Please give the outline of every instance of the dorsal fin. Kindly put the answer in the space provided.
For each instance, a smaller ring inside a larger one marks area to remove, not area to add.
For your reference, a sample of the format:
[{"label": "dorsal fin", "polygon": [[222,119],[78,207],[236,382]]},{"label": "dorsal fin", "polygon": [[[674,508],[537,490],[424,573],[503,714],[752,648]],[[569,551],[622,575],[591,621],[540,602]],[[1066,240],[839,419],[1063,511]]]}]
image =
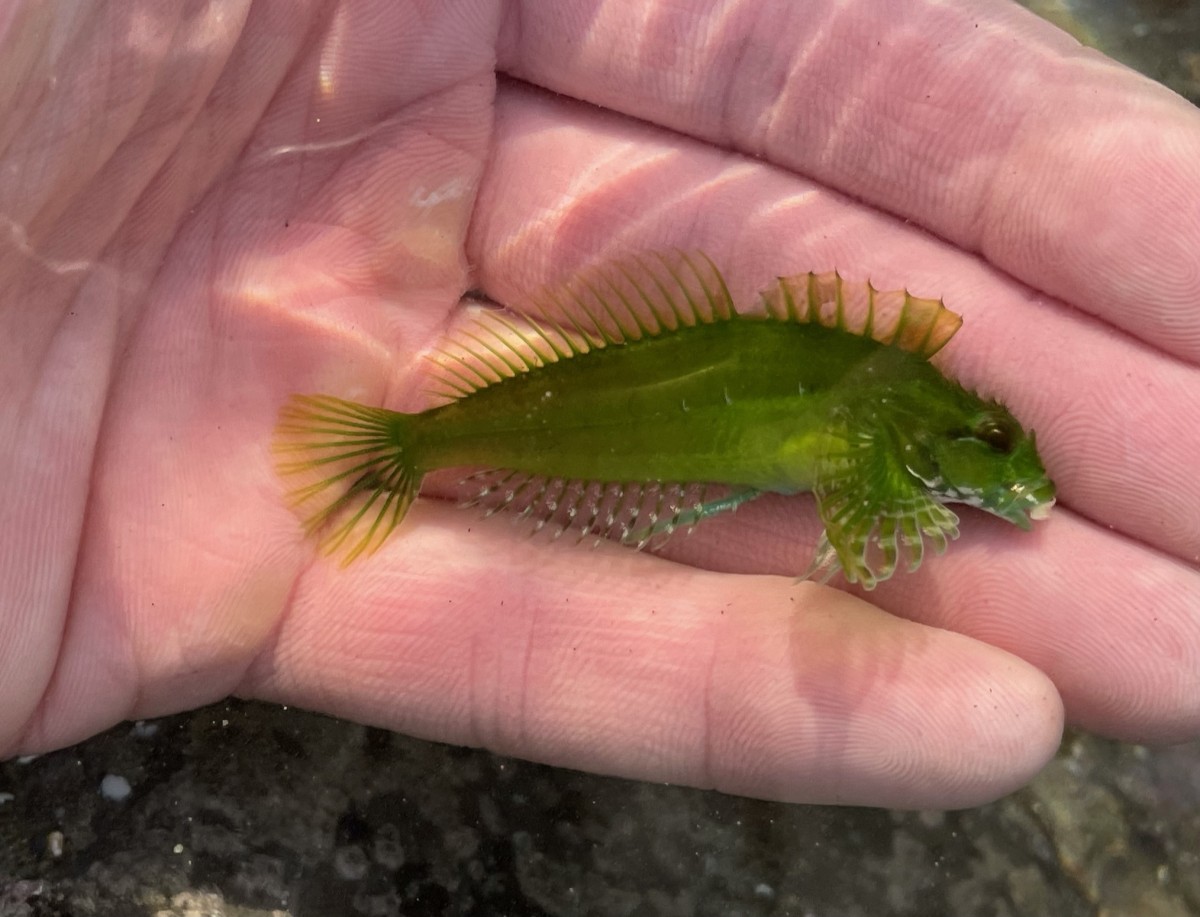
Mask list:
[{"label": "dorsal fin", "polygon": [[589,341],[554,322],[523,317],[499,308],[475,307],[466,323],[424,355],[433,365],[428,393],[443,401],[452,401],[489,386],[532,370],[591,350],[593,346]]},{"label": "dorsal fin", "polygon": [[947,343],[962,324],[962,317],[946,308],[941,300],[917,298],[904,291],[879,291],[868,282],[847,282],[836,272],[801,274],[777,279],[776,283],[761,294],[767,315],[775,320],[819,324],[897,346],[925,358],[931,357]]},{"label": "dorsal fin", "polygon": [[706,254],[678,252],[636,254],[588,269],[529,298],[527,308],[536,318],[500,309],[482,309],[425,356],[435,365],[432,394],[444,400],[453,400],[528,371],[601,348],[620,345],[684,327],[729,320],[737,315],[723,277]]}]

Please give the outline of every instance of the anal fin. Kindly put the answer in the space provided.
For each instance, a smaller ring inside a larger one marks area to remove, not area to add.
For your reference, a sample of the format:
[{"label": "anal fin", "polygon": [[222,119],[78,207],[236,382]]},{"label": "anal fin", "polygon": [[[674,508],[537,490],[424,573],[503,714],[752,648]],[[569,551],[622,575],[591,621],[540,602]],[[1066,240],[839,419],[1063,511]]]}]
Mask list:
[{"label": "anal fin", "polygon": [[469,490],[463,505],[482,507],[487,515],[508,511],[514,522],[528,524],[531,536],[548,529],[554,538],[573,535],[577,542],[612,540],[639,549],[660,549],[676,531],[689,531],[707,517],[731,510],[759,495],[759,491],[752,488],[729,489],[713,484],[648,481],[612,482],[565,479],[496,468],[472,474],[462,482]]},{"label": "anal fin", "polygon": [[680,529],[689,532],[704,519],[726,512],[736,511],[739,506],[758,497],[763,492],[753,487],[732,488],[718,497],[710,498],[710,490],[717,489],[715,485],[706,488],[697,501],[676,506],[668,517],[656,521],[653,525],[632,531],[624,542],[639,548],[649,546],[655,549],[661,547],[670,536]]}]

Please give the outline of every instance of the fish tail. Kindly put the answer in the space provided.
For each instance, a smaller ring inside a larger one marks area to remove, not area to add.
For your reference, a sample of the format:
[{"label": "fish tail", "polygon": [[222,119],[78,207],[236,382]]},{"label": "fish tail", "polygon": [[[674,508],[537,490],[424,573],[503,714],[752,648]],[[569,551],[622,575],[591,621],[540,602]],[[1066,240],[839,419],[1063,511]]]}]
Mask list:
[{"label": "fish tail", "polygon": [[321,549],[347,565],[358,557],[375,551],[404,517],[417,494],[424,473],[413,464],[412,431],[414,416],[322,395],[293,395],[281,411],[272,444],[278,474],[298,481],[288,495],[292,507],[301,518],[306,534],[317,539]]}]

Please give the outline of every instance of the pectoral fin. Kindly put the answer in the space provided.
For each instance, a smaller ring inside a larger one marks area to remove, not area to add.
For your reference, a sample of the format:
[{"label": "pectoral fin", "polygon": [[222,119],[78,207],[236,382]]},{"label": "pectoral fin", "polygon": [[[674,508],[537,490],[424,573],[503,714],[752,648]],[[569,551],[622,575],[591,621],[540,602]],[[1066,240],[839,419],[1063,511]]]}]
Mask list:
[{"label": "pectoral fin", "polygon": [[885,434],[860,431],[847,435],[845,449],[824,458],[813,493],[825,530],[811,565],[801,578],[817,578],[824,583],[840,570],[848,581],[869,589],[892,576],[902,561],[910,572],[920,568],[927,538],[938,555],[944,551],[948,541],[958,536],[957,515],[929,495],[918,480],[906,471],[893,440]]}]

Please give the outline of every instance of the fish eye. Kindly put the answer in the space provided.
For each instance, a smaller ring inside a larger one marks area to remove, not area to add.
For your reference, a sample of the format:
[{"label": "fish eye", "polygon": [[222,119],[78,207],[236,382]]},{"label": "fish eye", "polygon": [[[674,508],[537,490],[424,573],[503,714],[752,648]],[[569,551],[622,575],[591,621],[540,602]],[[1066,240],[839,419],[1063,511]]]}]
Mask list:
[{"label": "fish eye", "polygon": [[1007,454],[1013,449],[1014,431],[1012,425],[994,417],[990,417],[985,419],[976,426],[972,434],[975,438],[983,442],[996,452]]}]

